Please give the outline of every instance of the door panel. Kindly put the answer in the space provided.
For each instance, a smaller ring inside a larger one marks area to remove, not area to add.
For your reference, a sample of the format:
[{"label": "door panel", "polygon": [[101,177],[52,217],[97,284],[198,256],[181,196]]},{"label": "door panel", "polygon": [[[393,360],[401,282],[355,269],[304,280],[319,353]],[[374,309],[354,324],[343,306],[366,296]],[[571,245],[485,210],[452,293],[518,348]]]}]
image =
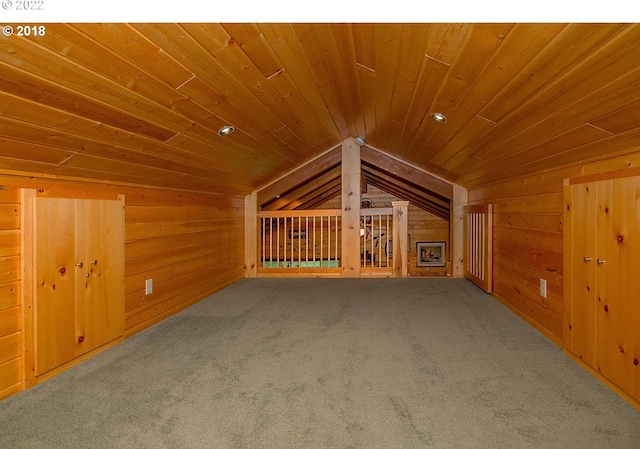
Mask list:
[{"label": "door panel", "polygon": [[34,370],[36,376],[44,373],[123,335],[124,331],[124,220],[123,201],[61,199],[57,198],[36,198],[34,228],[35,263],[34,336],[35,341]]},{"label": "door panel", "polygon": [[124,334],[124,247],[123,243],[124,235],[124,213],[122,201],[86,201],[85,223],[86,235],[85,239],[87,262],[87,273],[89,277],[85,278],[85,312],[87,332],[86,342],[87,346],[86,350],[90,350],[115,339]]},{"label": "door panel", "polygon": [[596,343],[596,368],[605,376],[624,390],[637,397],[640,392],[640,368],[638,364],[640,316],[639,312],[640,272],[640,217],[638,203],[638,197],[640,193],[640,179],[633,177],[599,182],[597,195],[602,196],[598,209],[598,258],[601,262],[597,267],[598,294],[596,321],[598,336]]},{"label": "door panel", "polygon": [[566,193],[569,198],[565,205],[564,228],[565,236],[569,244],[565,246],[565,255],[567,266],[565,280],[567,284],[567,297],[564,303],[564,329],[563,336],[565,347],[591,366],[595,365],[595,301],[596,289],[595,278],[596,256],[596,183],[591,183],[568,186]]},{"label": "door panel", "polygon": [[36,264],[35,271],[35,341],[35,374],[39,375],[75,357],[76,353],[76,280],[83,270],[74,264],[81,262],[76,251],[75,240],[76,218],[77,214],[76,201],[71,199],[37,198],[36,203],[35,242]]}]

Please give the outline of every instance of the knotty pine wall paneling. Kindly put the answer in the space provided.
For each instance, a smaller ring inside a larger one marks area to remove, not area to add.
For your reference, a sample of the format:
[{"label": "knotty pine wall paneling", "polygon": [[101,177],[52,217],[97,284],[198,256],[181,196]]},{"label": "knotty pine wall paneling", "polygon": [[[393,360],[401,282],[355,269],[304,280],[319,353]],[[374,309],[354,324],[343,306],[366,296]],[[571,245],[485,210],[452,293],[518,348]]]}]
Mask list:
[{"label": "knotty pine wall paneling", "polygon": [[[244,198],[215,195],[157,191],[150,195],[146,192],[136,192],[126,196],[125,221],[125,337],[133,334],[224,287],[228,286],[244,276]],[[145,295],[145,279],[153,279],[153,294]]]},{"label": "knotty pine wall paneling", "polygon": [[[558,345],[562,345],[563,327],[562,317],[563,303],[563,185],[566,179],[582,176],[630,173],[640,174],[640,148],[628,149],[626,154],[581,165],[570,165],[551,172],[537,174],[469,190],[469,204],[479,204],[490,202],[494,204],[494,232],[493,253],[494,259],[493,284],[494,296]],[[539,293],[540,278],[547,280],[547,297],[543,298]]]},{"label": "knotty pine wall paneling", "polygon": [[[125,195],[125,336],[129,336],[161,320],[243,278],[244,243],[244,198],[234,196],[139,187],[106,185],[102,183],[63,181],[30,177],[0,175],[0,400],[23,390],[23,337],[20,252],[21,188],[35,189],[37,196],[77,198],[105,198],[120,194]],[[152,295],[144,295],[144,280],[152,278],[154,286]]]},{"label": "knotty pine wall paneling", "polygon": [[22,348],[21,342],[22,338],[20,318],[21,314],[20,291],[20,215],[19,190],[5,186],[0,185],[0,399],[19,392],[22,388],[21,384]]}]

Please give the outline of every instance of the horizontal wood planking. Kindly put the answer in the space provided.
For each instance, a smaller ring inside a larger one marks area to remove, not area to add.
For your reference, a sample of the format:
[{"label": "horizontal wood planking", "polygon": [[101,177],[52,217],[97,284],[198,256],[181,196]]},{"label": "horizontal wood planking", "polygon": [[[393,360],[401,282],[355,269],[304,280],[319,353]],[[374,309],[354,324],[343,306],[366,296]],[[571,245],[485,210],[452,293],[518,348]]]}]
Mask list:
[{"label": "horizontal wood planking", "polygon": [[20,320],[20,307],[16,306],[2,310],[0,310],[0,336],[5,336],[21,331]]},{"label": "horizontal wood planking", "polygon": [[21,353],[20,298],[20,280],[19,265],[20,243],[20,205],[18,200],[19,192],[16,188],[0,182],[0,400],[18,392],[21,388],[21,376],[20,369],[22,360]]},{"label": "horizontal wood planking", "polygon": [[[470,189],[611,155],[640,142],[637,124],[640,99],[640,71],[635,60],[640,36],[639,24],[504,23],[348,24],[125,24],[51,24],[42,38],[8,40],[0,61],[0,152],[3,168],[21,172],[108,180],[122,183],[244,195],[308,162],[350,136],[362,136],[372,146]],[[236,126],[233,136],[221,138],[216,131],[227,124]],[[444,126],[428,118],[435,110],[449,116]]]},{"label": "horizontal wood planking", "polygon": [[21,357],[21,332],[15,332],[10,334],[0,337],[0,354],[3,354],[6,361],[10,361]]},{"label": "horizontal wood planking", "polygon": [[[0,314],[0,399],[16,393],[21,389],[22,350],[17,345],[21,339],[20,254],[20,188],[35,189],[38,196],[53,197],[115,199],[118,194],[125,194],[125,222],[127,238],[125,245],[125,274],[124,285],[126,298],[126,335],[131,335],[229,285],[243,277],[244,237],[244,198],[235,196],[148,188],[106,185],[102,182],[76,182],[14,176],[0,176]],[[144,297],[144,280],[149,277],[155,278],[154,294]],[[136,298],[146,297],[146,302]]]},{"label": "horizontal wood planking", "polygon": [[[155,322],[160,318],[183,307],[184,300],[190,304],[209,295],[216,290],[233,282],[243,276],[244,251],[244,198],[224,197],[217,195],[195,194],[191,196],[174,193],[160,197],[131,197],[131,215],[125,214],[125,291],[126,335],[134,333]],[[144,295],[145,279],[154,279],[153,294]]]},{"label": "horizontal wood planking", "polygon": [[[562,180],[587,176],[607,176],[599,173],[610,173],[616,176],[637,175],[640,164],[640,152],[631,148],[627,154],[601,161],[582,165],[575,165],[556,170],[469,190],[470,204],[489,202],[494,203],[494,295],[518,313],[559,345],[562,341],[563,267],[563,251],[562,247],[563,229],[562,219],[563,205]],[[547,299],[539,296],[539,279],[547,279]]]},{"label": "horizontal wood planking", "polygon": [[22,385],[20,373],[21,365],[21,359],[17,358],[4,363],[0,363],[0,400],[4,399],[14,394],[16,394],[22,390]]}]

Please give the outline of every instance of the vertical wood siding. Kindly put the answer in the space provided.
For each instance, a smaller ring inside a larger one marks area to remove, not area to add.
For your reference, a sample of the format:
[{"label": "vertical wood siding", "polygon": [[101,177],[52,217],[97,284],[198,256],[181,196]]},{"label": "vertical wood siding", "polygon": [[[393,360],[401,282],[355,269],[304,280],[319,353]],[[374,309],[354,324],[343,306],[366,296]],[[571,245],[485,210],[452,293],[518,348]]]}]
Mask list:
[{"label": "vertical wood siding", "polygon": [[[244,245],[244,198],[222,195],[140,188],[109,186],[98,184],[68,182],[0,176],[0,400],[22,390],[22,345],[20,275],[20,188],[35,188],[38,195],[91,197],[120,194],[125,194],[125,335],[129,336],[161,320],[235,282],[243,277]],[[144,296],[144,281],[153,278],[154,286],[152,295]]]}]

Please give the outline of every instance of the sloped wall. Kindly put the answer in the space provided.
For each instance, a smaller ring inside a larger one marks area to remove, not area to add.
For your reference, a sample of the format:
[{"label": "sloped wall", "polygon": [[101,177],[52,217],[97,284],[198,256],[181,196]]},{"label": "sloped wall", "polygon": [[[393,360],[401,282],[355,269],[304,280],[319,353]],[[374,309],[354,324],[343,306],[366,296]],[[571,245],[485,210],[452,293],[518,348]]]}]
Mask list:
[{"label": "sloped wall", "polygon": [[[142,188],[107,186],[97,183],[81,183],[0,176],[0,399],[22,390],[22,337],[20,275],[20,219],[21,215],[20,188],[36,189],[38,195],[91,197],[100,194],[125,194],[125,277],[124,281],[126,309],[125,333],[129,336],[224,288],[243,277],[244,238],[244,199],[239,197]],[[152,295],[144,296],[144,280],[149,278],[155,282]]]}]

